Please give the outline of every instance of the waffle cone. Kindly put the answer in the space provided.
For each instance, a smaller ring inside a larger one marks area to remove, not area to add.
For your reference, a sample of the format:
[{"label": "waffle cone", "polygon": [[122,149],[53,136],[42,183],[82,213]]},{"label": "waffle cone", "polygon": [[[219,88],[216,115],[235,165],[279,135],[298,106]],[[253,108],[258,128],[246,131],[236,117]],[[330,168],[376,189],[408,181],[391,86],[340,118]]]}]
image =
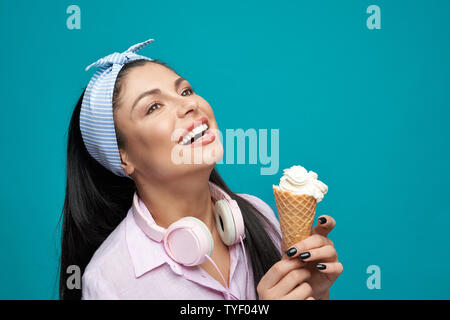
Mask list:
[{"label": "waffle cone", "polygon": [[273,186],[273,190],[279,218],[282,235],[282,251],[286,250],[296,243],[310,236],[316,208],[317,202],[315,198],[307,195],[299,195],[292,192],[280,189],[278,186]]}]

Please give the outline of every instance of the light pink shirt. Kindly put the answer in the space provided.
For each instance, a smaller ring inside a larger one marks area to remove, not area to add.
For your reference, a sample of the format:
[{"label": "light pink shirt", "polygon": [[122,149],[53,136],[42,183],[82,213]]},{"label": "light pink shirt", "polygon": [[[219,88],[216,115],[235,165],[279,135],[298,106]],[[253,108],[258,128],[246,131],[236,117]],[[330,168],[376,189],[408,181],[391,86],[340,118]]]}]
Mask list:
[{"label": "light pink shirt", "polygon": [[[199,266],[189,267],[179,264],[169,257],[165,251],[163,243],[159,243],[147,237],[135,222],[132,212],[131,207],[125,218],[108,237],[96,251],[85,270],[82,279],[82,299],[130,299],[193,300],[230,299],[226,289],[221,282],[214,279]],[[239,299],[246,299],[247,292],[246,287],[247,281],[241,242],[229,247],[230,261],[229,289],[232,295]],[[238,193],[242,197],[248,200],[276,226],[277,233],[281,234],[278,220],[270,206],[256,196]],[[246,250],[250,280],[250,300],[255,300],[257,296],[253,279],[253,273],[249,254]],[[281,252],[280,244],[275,233],[271,232],[263,222],[264,226],[280,252]]]}]

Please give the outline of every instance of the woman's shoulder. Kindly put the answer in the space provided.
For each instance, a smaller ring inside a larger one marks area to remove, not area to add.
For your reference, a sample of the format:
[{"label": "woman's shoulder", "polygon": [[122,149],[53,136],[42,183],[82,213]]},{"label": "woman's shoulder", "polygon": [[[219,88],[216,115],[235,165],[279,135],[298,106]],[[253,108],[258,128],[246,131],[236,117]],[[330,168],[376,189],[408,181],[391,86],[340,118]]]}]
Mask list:
[{"label": "woman's shoulder", "polygon": [[109,263],[116,259],[117,255],[121,255],[126,248],[125,241],[125,218],[117,226],[108,236],[102,243],[95,252],[90,261],[86,269],[93,268],[97,268]]},{"label": "woman's shoulder", "polygon": [[95,252],[85,269],[82,278],[82,283],[83,299],[94,299],[98,296],[111,297],[116,292],[115,279],[118,279],[117,275],[124,275],[132,272],[126,241],[125,242],[126,217],[121,222],[103,242]]}]

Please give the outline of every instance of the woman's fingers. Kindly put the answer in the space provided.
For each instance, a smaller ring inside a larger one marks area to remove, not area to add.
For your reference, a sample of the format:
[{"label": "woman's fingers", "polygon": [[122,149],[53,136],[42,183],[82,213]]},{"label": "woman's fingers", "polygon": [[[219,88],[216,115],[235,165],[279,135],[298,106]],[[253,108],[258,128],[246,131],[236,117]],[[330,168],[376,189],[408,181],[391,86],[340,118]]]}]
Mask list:
[{"label": "woman's fingers", "polygon": [[306,263],[303,262],[299,259],[282,259],[274,264],[261,279],[257,287],[261,290],[265,290],[269,289],[273,287],[286,275],[292,270],[304,267]]},{"label": "woman's fingers", "polygon": [[305,262],[316,261],[323,261],[332,262],[337,261],[337,253],[334,247],[330,245],[327,245],[322,247],[308,250],[309,251],[301,252],[298,256],[299,258]]},{"label": "woman's fingers", "polygon": [[285,300],[304,300],[310,297],[311,297],[312,292],[312,288],[310,284],[306,282],[304,282],[301,284],[285,296],[280,299]]},{"label": "woman's fingers", "polygon": [[320,215],[318,219],[318,223],[312,230],[312,234],[319,234],[325,237],[330,233],[335,226],[336,225],[336,221],[330,216],[326,215]]},{"label": "woman's fingers", "polygon": [[343,267],[342,263],[338,262],[321,262],[316,265],[316,269],[322,273],[337,275],[341,274],[343,271]]},{"label": "woman's fingers", "polygon": [[305,300],[315,300],[315,298],[310,296],[311,297],[309,297]]},{"label": "woman's fingers", "polygon": [[269,295],[276,297],[281,297],[289,294],[292,290],[306,281],[311,277],[311,273],[308,269],[304,268],[301,268],[292,270],[285,276],[273,287],[269,291]]},{"label": "woman's fingers", "polygon": [[324,246],[329,245],[333,242],[327,238],[321,235],[317,234],[314,234],[309,237],[295,244],[284,253],[291,259],[298,256],[300,253],[305,252],[314,248],[318,248]]}]

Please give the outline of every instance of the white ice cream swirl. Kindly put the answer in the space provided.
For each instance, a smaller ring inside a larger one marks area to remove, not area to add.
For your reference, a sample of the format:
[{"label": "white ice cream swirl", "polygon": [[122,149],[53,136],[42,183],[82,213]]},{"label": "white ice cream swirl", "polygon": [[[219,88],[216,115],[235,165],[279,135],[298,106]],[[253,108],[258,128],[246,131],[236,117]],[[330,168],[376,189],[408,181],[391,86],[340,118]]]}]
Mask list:
[{"label": "white ice cream swirl", "polygon": [[315,172],[311,171],[308,172],[303,166],[296,165],[284,170],[284,174],[280,180],[279,187],[283,190],[288,190],[297,194],[306,194],[315,198],[317,202],[320,202],[328,191],[328,187],[321,181],[317,180],[318,176]]}]

